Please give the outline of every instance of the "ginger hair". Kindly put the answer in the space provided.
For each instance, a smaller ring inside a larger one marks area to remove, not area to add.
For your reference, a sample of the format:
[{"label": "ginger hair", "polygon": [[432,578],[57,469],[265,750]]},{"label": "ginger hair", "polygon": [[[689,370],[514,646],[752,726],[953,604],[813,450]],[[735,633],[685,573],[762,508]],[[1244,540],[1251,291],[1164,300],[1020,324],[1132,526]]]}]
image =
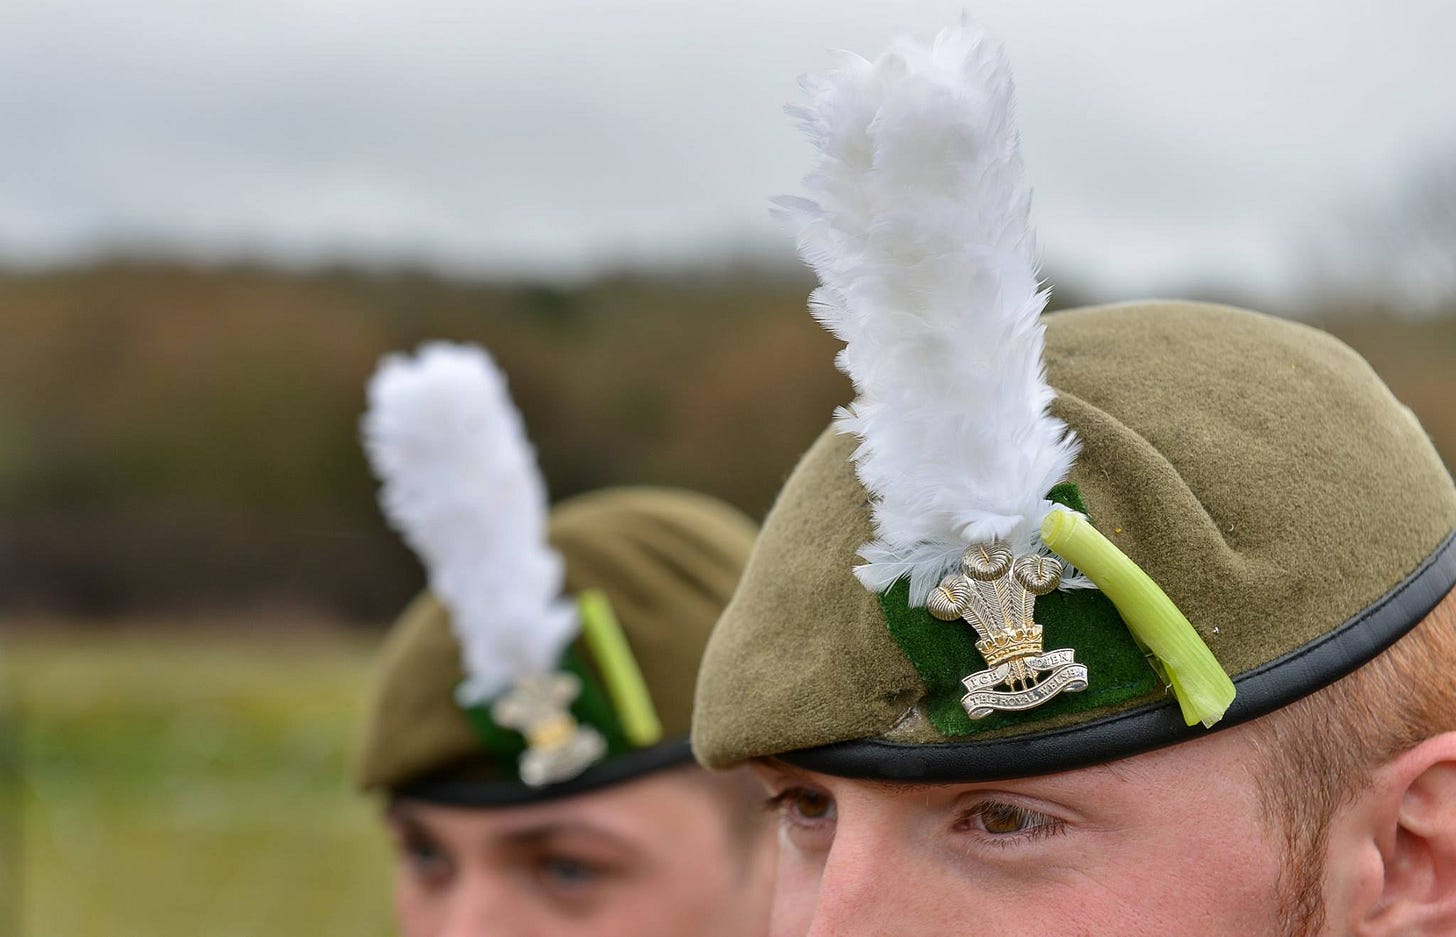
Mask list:
[{"label": "ginger hair", "polygon": [[1323,920],[1323,872],[1330,823],[1337,811],[1364,789],[1377,769],[1428,739],[1456,729],[1456,644],[1456,593],[1453,589],[1418,625],[1385,651],[1339,681],[1251,723],[1253,743],[1259,754],[1260,792],[1266,814],[1281,827],[1288,851],[1287,880],[1280,883],[1290,935],[1316,934]]}]

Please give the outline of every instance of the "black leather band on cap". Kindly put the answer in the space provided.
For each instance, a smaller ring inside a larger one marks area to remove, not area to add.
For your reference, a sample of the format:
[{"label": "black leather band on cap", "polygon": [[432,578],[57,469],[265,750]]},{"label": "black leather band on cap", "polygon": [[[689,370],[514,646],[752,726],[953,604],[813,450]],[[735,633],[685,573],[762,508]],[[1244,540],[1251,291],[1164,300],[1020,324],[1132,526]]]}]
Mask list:
[{"label": "black leather band on cap", "polygon": [[1023,736],[980,741],[910,744],[871,739],[844,742],[780,754],[778,759],[803,769],[841,777],[913,782],[989,781],[1048,774],[1103,763],[1184,741],[1258,718],[1332,683],[1371,660],[1411,630],[1456,586],[1456,536],[1454,532],[1410,575],[1387,594],[1331,632],[1291,652],[1234,678],[1237,696],[1222,720],[1211,729],[1186,726],[1173,699],[1069,727]]},{"label": "black leather band on cap", "polygon": [[693,761],[689,740],[683,737],[621,755],[595,765],[576,777],[560,783],[537,788],[516,781],[449,778],[428,778],[391,790],[391,796],[449,806],[476,807],[501,807],[538,803],[589,792],[634,779],[653,772],[679,766]]}]

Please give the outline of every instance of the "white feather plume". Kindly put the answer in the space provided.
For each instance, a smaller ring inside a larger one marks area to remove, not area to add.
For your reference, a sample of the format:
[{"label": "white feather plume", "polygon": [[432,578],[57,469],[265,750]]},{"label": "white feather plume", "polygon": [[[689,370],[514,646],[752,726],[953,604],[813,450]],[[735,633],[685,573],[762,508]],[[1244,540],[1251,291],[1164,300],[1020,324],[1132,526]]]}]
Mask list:
[{"label": "white feather plume", "polygon": [[579,629],[573,605],[562,599],[562,560],[547,542],[548,497],[520,416],[509,397],[505,378],[485,351],[477,347],[439,342],[423,345],[416,356],[387,355],[368,385],[369,408],[363,420],[363,442],[375,474],[383,482],[380,498],[385,515],[426,566],[430,588],[447,608],[461,649],[466,679],[456,695],[466,706],[490,700],[520,677],[555,670],[562,650]]},{"label": "white feather plume", "polygon": [[1041,549],[1037,530],[1049,506],[1044,495],[1067,476],[1079,447],[1067,427],[1047,412],[1054,395],[1045,379],[1041,314],[1047,299],[1038,282],[1030,207],[1013,116],[1012,81],[999,43],[965,18],[927,45],[901,39],[874,62],[843,52],[827,75],[804,80],[809,106],[793,110],[820,153],[815,170],[806,180],[811,199],[782,199],[778,204],[797,223],[799,251],[821,280],[810,301],[815,317],[845,344],[836,363],[852,379],[858,398],[837,414],[837,426],[862,440],[854,456],[857,474],[872,496],[876,539],[862,547],[857,576],[874,592],[909,574],[912,604],[919,605],[970,544],[1000,538],[1019,552]]}]

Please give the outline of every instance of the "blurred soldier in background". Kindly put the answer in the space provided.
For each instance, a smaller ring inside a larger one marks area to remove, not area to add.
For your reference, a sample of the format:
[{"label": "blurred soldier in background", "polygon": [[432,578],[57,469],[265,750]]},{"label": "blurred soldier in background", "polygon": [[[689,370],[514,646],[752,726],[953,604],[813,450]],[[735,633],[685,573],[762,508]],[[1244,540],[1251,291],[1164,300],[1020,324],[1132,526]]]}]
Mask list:
[{"label": "blurred soldier in background", "polygon": [[616,488],[576,498],[547,511],[544,486],[500,372],[479,348],[434,343],[412,358],[387,358],[372,381],[364,434],[387,516],[427,566],[430,588],[403,613],[387,639],[367,726],[358,784],[387,798],[386,820],[397,850],[396,908],[404,937],[579,934],[663,937],[759,935],[765,930],[775,851],[756,782],[746,774],[712,775],[692,763],[687,738],[695,672],[708,632],[737,580],[756,531],[750,520],[716,500],[682,491]]},{"label": "blurred soldier in background", "polygon": [[1357,354],[1319,330],[1246,311],[1198,303],[1146,302],[1068,311],[1044,319],[1005,64],[995,42],[965,23],[928,46],[902,41],[874,63],[844,55],[801,114],[821,152],[810,201],[785,203],[801,222],[800,250],[820,275],[815,315],[847,345],[839,357],[859,394],[787,481],[703,661],[692,737],[700,759],[715,768],[755,763],[779,807],[783,833],[772,931],[776,937],[883,935],[1451,936],[1456,922],[1456,488],[1421,427]]}]

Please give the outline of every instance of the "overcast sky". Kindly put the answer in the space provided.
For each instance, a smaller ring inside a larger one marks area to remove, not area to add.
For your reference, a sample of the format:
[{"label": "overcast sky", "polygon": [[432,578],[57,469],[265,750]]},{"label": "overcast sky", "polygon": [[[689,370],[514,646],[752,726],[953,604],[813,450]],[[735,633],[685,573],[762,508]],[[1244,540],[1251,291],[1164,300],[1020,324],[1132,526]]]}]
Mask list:
[{"label": "overcast sky", "polygon": [[1048,265],[1111,295],[1143,296],[1190,283],[1226,282],[1271,298],[1302,287],[1314,260],[1363,210],[1399,196],[1419,168],[1456,155],[1456,5],[1445,0],[1103,0],[998,0],[969,4],[915,0],[610,0],[506,2],[487,0],[198,0],[9,0],[0,16],[0,264],[53,263],[119,247],[180,252],[207,258],[250,255],[308,263],[323,258],[420,261],[462,273],[578,276],[606,266],[687,262],[736,254],[786,255],[789,238],[766,214],[770,196],[797,191],[810,154],[781,110],[797,96],[796,76],[826,67],[830,47],[874,55],[900,31],[928,37],[966,7],[1006,41],[1019,84],[1024,154],[1036,193],[1034,213]]}]

